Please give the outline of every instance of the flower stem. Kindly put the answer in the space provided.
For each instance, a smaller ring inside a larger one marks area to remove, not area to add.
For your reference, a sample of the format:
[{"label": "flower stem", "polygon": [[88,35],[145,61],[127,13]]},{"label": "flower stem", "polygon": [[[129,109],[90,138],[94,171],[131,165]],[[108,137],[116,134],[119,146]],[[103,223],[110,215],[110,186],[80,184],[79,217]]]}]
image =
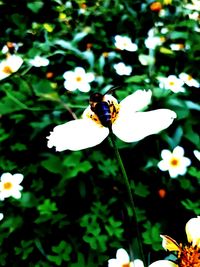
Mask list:
[{"label": "flower stem", "polygon": [[[138,251],[139,255],[145,264],[145,260],[143,251],[141,241],[140,233],[138,227],[136,211],[133,197],[128,177],[122,160],[118,149],[115,141],[115,137],[113,133],[111,127],[110,129],[110,138],[112,145],[114,149],[115,154],[122,173],[123,179],[124,177],[124,182],[126,186],[127,191],[130,203],[130,208],[132,209],[134,222],[133,225],[136,231],[136,242],[138,247]],[[133,186],[135,192],[135,185],[133,182]],[[128,213],[129,215],[129,212]]]}]

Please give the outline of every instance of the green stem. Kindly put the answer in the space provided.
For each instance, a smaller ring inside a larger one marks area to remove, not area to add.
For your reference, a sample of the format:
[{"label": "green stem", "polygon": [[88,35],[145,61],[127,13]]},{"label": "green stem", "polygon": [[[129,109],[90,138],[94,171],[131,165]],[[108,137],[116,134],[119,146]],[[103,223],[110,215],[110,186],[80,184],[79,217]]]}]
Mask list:
[{"label": "green stem", "polygon": [[[131,208],[133,213],[133,220],[134,218],[133,228],[135,225],[136,235],[136,240],[140,256],[144,263],[145,265],[145,260],[142,247],[140,233],[138,227],[136,211],[133,197],[128,177],[118,149],[116,145],[115,138],[114,134],[113,133],[111,128],[110,131],[110,138],[117,160],[118,163],[120,167],[124,181],[127,190]],[[133,182],[133,186],[135,192],[135,185]],[[129,212],[128,213],[129,215]]]}]

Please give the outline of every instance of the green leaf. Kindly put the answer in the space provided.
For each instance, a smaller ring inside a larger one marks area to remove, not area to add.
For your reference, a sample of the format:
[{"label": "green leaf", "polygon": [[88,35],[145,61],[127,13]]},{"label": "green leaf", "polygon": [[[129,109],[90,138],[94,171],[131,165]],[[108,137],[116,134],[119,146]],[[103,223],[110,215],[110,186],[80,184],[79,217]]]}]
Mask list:
[{"label": "green leaf", "polygon": [[126,79],[126,82],[129,83],[144,83],[145,79],[147,79],[147,75],[143,74],[144,75],[136,75]]},{"label": "green leaf", "polygon": [[54,212],[58,210],[58,209],[55,202],[53,202],[49,199],[45,199],[43,203],[44,204],[38,205],[38,207],[37,208],[41,215],[50,215]]},{"label": "green leaf", "polygon": [[63,167],[61,159],[60,160],[59,156],[51,155],[48,159],[44,160],[41,162],[41,166],[48,170],[48,171],[56,174],[61,173],[63,173],[64,168]]},{"label": "green leaf", "polygon": [[32,12],[37,13],[38,13],[41,8],[43,7],[44,3],[41,1],[34,1],[36,2],[28,3],[27,6]]}]

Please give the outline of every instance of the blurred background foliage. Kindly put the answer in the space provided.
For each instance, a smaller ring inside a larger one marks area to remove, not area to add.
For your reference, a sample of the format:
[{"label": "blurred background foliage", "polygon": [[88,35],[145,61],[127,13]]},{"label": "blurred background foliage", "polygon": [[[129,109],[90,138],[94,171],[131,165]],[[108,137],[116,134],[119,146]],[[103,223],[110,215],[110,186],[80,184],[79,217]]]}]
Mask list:
[{"label": "blurred background foliage", "polygon": [[[111,145],[107,139],[96,147],[76,152],[66,151],[59,153],[47,147],[46,137],[55,126],[81,116],[83,110],[87,107],[90,94],[97,91],[103,93],[113,86],[121,86],[114,94],[120,101],[129,94],[139,89],[151,89],[153,93],[152,101],[149,109],[169,108],[177,112],[177,119],[168,129],[156,135],[152,135],[137,143],[126,144],[119,140],[117,142],[130,182],[134,181],[136,188],[134,196],[139,226],[145,257],[152,261],[165,258],[166,254],[162,249],[160,235],[162,233],[174,237],[178,242],[186,240],[184,228],[186,221],[200,213],[199,190],[200,177],[199,161],[192,152],[200,148],[199,134],[200,88],[184,84],[185,92],[176,93],[159,87],[158,77],[166,77],[184,72],[199,80],[200,39],[199,14],[194,2],[178,0],[156,2],[157,6],[151,0],[121,1],[116,0],[80,1],[49,0],[45,1],[9,1],[0,1],[0,15],[1,33],[0,44],[2,49],[10,42],[18,46],[9,48],[9,53],[18,55],[24,60],[19,70],[0,82],[0,172],[20,173],[24,174],[22,197],[18,200],[10,198],[0,202],[0,211],[4,214],[4,218],[0,223],[0,266],[19,266],[24,265],[38,267],[59,266],[80,267],[107,266],[107,259],[114,257],[117,249],[123,247],[138,255],[131,238],[134,230],[126,214],[127,193]],[[172,179],[167,172],[161,172],[157,167],[163,149],[171,150],[178,145],[182,146],[192,163],[185,175]],[[63,73],[78,66],[95,74],[95,79],[91,84],[91,91],[86,94],[79,91],[70,92],[64,88]],[[128,36],[139,48],[134,52],[117,49],[114,44],[115,35]],[[113,66],[120,61],[132,67],[132,75],[118,75]],[[149,49],[145,43],[152,28],[156,37],[164,38],[161,44]],[[38,55],[49,60],[48,66],[34,67],[29,61]],[[6,56],[3,49],[0,53],[0,61],[4,60]],[[149,60],[146,64],[141,62],[141,56]]]}]

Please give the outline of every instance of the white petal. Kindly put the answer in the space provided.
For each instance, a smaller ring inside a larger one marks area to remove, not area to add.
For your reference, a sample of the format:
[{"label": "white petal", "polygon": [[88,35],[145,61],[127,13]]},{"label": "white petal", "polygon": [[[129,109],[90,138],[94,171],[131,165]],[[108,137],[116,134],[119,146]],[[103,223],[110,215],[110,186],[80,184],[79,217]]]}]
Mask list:
[{"label": "white petal", "polygon": [[126,142],[135,142],[140,140],[144,138],[149,135],[155,134],[166,128],[170,126],[176,116],[176,113],[170,110],[166,109],[161,109],[152,111],[144,112],[137,112],[135,113],[131,116],[119,116],[119,117],[115,122],[112,127],[114,134],[123,141]]},{"label": "white petal", "polygon": [[17,184],[20,184],[22,181],[24,177],[22,174],[18,173],[17,173],[13,175],[13,178]]},{"label": "white petal", "polygon": [[161,260],[157,261],[149,265],[149,267],[178,267],[178,265],[170,261],[166,260]]},{"label": "white petal", "polygon": [[175,147],[173,151],[173,155],[176,157],[183,157],[184,153],[184,149],[182,147],[178,146],[176,147]]},{"label": "white petal", "polygon": [[68,80],[70,81],[66,80],[65,80],[64,85],[65,89],[69,90],[70,91],[75,91],[77,88],[77,83],[76,83],[73,81]]},{"label": "white petal", "polygon": [[162,171],[167,171],[169,167],[168,163],[164,160],[160,161],[158,164],[158,168]]},{"label": "white petal", "polygon": [[138,259],[134,260],[133,266],[136,267],[144,267],[144,264],[142,260]]},{"label": "white petal", "polygon": [[193,151],[193,152],[197,159],[200,161],[200,151],[196,150]]},{"label": "white petal", "polygon": [[108,261],[108,267],[122,267],[118,264],[120,263],[115,259],[111,259],[109,260]]},{"label": "white petal", "polygon": [[87,72],[86,77],[87,82],[92,82],[95,78],[94,74],[92,73],[88,73]]},{"label": "white petal", "polygon": [[51,133],[49,137],[47,137],[48,141],[48,147],[50,148],[54,146],[56,147],[56,151],[63,151],[68,149],[74,151],[75,151],[95,146],[99,144],[108,136],[109,132],[108,128],[107,128],[100,126],[91,120],[89,119],[77,119],[79,120],[74,120],[61,125],[55,127]]},{"label": "white petal", "polygon": [[180,174],[177,168],[169,168],[168,172],[169,170],[169,174],[171,178],[175,178]]},{"label": "white petal", "polygon": [[89,92],[91,87],[90,86],[88,83],[84,82],[83,82],[79,84],[77,88],[82,92]]},{"label": "white petal", "polygon": [[12,197],[14,197],[16,199],[20,199],[21,197],[21,192],[16,190],[12,192]]},{"label": "white petal", "polygon": [[4,216],[4,214],[2,213],[0,213],[0,220],[2,220]]},{"label": "white petal", "polygon": [[12,174],[7,172],[8,173],[3,173],[1,176],[1,180],[2,182],[6,182],[12,180]]},{"label": "white petal", "polygon": [[120,102],[120,113],[126,113],[125,115],[126,117],[127,113],[135,111],[138,111],[142,109],[147,106],[150,103],[151,99],[152,93],[149,89],[148,91],[142,90],[138,90],[132,94],[128,96]]},{"label": "white petal", "polygon": [[185,231],[186,229],[186,231],[188,242],[192,242],[193,247],[194,246],[197,245],[199,249],[200,247],[200,217],[198,216],[197,218],[193,218],[189,220],[186,224]]},{"label": "white petal", "polygon": [[131,262],[130,261],[130,259],[128,254],[125,249],[121,248],[119,249],[118,249],[116,254],[116,258],[119,262],[119,263],[123,264]]},{"label": "white petal", "polygon": [[161,151],[161,157],[165,160],[167,161],[168,160],[172,157],[172,154],[169,150],[165,149]]}]

